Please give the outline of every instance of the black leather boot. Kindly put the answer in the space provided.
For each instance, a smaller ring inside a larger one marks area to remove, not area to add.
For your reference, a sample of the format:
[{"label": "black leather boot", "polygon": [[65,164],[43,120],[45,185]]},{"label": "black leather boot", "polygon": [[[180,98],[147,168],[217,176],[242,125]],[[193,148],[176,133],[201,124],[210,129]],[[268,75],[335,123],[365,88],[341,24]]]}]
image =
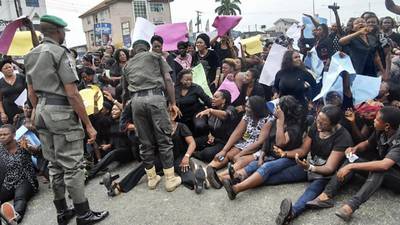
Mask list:
[{"label": "black leather boot", "polygon": [[71,219],[75,216],[75,210],[71,208],[68,208],[65,198],[60,200],[55,200],[53,201],[57,211],[57,219],[58,225],[67,225]]},{"label": "black leather boot", "polygon": [[85,225],[94,224],[99,222],[105,219],[109,214],[109,212],[107,211],[95,212],[91,210],[90,209],[88,201],[78,204],[74,204],[74,205],[77,215],[76,221],[77,225]]}]

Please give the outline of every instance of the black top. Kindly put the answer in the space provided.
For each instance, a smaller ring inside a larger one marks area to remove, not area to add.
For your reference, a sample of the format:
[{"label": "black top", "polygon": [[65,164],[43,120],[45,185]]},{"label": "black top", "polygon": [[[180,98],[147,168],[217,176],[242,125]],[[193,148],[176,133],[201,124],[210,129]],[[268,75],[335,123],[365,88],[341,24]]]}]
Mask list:
[{"label": "black top", "polygon": [[192,60],[192,67],[196,67],[200,62],[203,66],[208,82],[209,83],[213,82],[215,80],[216,72],[218,65],[218,59],[217,55],[214,51],[209,49],[207,54],[203,57],[200,56],[198,52],[195,53]]},{"label": "black top", "polygon": [[313,159],[316,155],[319,158],[326,160],[328,159],[332,151],[338,151],[343,152],[349,147],[353,146],[352,138],[348,132],[344,127],[340,126],[340,128],[336,130],[336,132],[326,139],[322,139],[319,137],[319,133],[317,129],[316,124],[314,124],[309,131],[308,136],[312,139],[311,150],[311,155]]},{"label": "black top", "polygon": [[229,106],[224,110],[226,111],[228,115],[226,119],[222,120],[214,116],[210,116],[208,119],[208,125],[210,129],[211,134],[215,137],[216,142],[219,142],[226,143],[234,129],[235,129],[236,125],[234,122],[237,118],[237,114],[235,109],[233,106]]},{"label": "black top", "polygon": [[[293,124],[291,125],[285,125],[284,132],[286,133],[287,131],[289,138],[289,142],[284,147],[280,146],[278,146],[286,151],[290,151],[298,148],[302,145],[303,141],[303,138],[304,130],[301,125],[302,124]],[[266,155],[271,155],[275,157],[276,158],[280,158],[276,156],[275,155],[273,151],[273,146],[275,145],[276,141],[276,120],[275,120],[271,129],[270,134],[266,141],[264,147],[263,145],[264,151],[268,154]]]},{"label": "black top", "polygon": [[[131,144],[126,133],[122,132],[121,131],[119,128],[119,119],[115,120],[112,120],[111,125],[108,130],[109,138],[109,144],[113,145],[112,146],[112,149],[123,148],[129,148]],[[102,128],[105,129],[105,127]]]},{"label": "black top", "polygon": [[393,32],[393,33],[388,36],[393,42],[397,44],[397,46],[400,46],[400,34],[398,33]]},{"label": "black top", "polygon": [[227,58],[235,58],[235,57],[229,49],[223,49],[221,48],[221,44],[218,42],[216,42],[213,47],[214,50],[218,58],[218,67],[221,67],[222,65],[223,60]]},{"label": "black top", "polygon": [[[207,95],[206,95],[204,91],[200,86],[196,84],[192,84],[192,85],[188,90],[187,94],[183,97],[181,94],[182,89],[180,85],[176,86],[175,90],[176,104],[180,109],[182,113],[182,117],[180,119],[182,122],[191,121],[196,114],[204,109],[204,105],[210,107],[211,107],[211,98]],[[201,99],[203,103],[200,102]]]},{"label": "black top", "polygon": [[192,134],[190,130],[185,124],[177,122],[177,127],[175,131],[172,135],[172,139],[174,147],[173,146],[173,151],[174,157],[175,159],[180,158],[180,157],[185,155],[187,151],[188,145],[186,142],[185,138],[191,136],[192,136]]},{"label": "black top", "polygon": [[372,149],[376,149],[378,153],[379,160],[386,158],[390,159],[396,162],[395,169],[400,170],[400,129],[399,131],[398,131],[391,137],[387,137],[383,132],[379,132],[375,131],[370,137],[367,142],[371,145]]},{"label": "black top", "polygon": [[353,38],[348,45],[343,46],[345,51],[350,57],[355,70],[357,74],[372,76],[377,76],[377,68],[375,65],[374,61],[377,50],[378,52],[379,42],[375,35],[367,35],[368,39],[368,44],[363,41],[360,37]]},{"label": "black top", "polygon": [[17,74],[16,77],[15,84],[11,85],[6,82],[4,78],[0,78],[0,92],[2,93],[3,97],[2,101],[5,112],[7,114],[8,118],[8,123],[12,124],[15,115],[23,112],[23,110],[18,107],[14,102],[19,96],[26,88],[27,87],[25,79],[25,77],[21,75]]},{"label": "black top", "polygon": [[316,82],[313,76],[307,71],[300,68],[294,68],[292,69],[280,70],[277,74],[275,78],[274,86],[280,95],[281,96],[291,95],[298,99],[302,104],[306,103],[305,97],[307,90],[305,86],[305,82],[309,83],[312,91],[313,92],[311,98],[315,97]]}]

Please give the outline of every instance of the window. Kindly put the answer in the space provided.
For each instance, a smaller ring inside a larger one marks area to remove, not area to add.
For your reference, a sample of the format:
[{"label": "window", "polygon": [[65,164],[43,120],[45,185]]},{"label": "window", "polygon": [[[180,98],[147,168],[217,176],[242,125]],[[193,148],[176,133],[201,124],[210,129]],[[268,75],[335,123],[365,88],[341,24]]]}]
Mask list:
[{"label": "window", "polygon": [[26,6],[29,7],[39,7],[39,0],[25,0],[26,2]]},{"label": "window", "polygon": [[163,10],[163,4],[161,3],[157,3],[151,2],[150,4],[150,8],[151,12],[159,12],[157,13],[163,12],[164,8]]},{"label": "window", "polygon": [[87,24],[90,25],[91,24],[91,20],[90,17],[87,17]]},{"label": "window", "polygon": [[146,18],[147,19],[146,2],[144,1],[138,0],[136,0],[133,2],[134,6],[134,10],[135,18],[138,17]]}]

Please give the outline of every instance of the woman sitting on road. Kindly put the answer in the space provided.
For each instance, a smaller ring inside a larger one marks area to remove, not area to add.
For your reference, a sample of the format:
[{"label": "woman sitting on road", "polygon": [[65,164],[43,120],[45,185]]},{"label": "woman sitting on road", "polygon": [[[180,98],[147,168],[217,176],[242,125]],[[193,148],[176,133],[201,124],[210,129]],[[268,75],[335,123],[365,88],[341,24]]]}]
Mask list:
[{"label": "woman sitting on road", "polygon": [[268,122],[269,118],[265,106],[265,102],[263,98],[259,96],[251,96],[246,104],[246,113],[243,117],[226,144],[219,153],[215,156],[213,160],[207,167],[207,178],[211,186],[218,189],[222,187],[222,183],[220,182],[216,173],[216,170],[222,168],[227,165],[229,161],[234,161],[238,168],[242,168],[260,155],[256,153],[260,148],[267,137],[268,137],[272,122]]},{"label": "woman sitting on road", "polygon": [[234,164],[233,168],[228,168],[230,175],[220,176],[220,180],[232,179],[225,187],[228,193],[228,196],[233,200],[238,193],[254,188],[266,183],[270,176],[279,173],[285,169],[296,165],[295,159],[286,157],[284,157],[288,154],[283,151],[290,151],[299,148],[302,144],[305,125],[304,126],[305,121],[302,107],[296,99],[292,96],[285,96],[280,99],[279,104],[275,111],[275,115],[276,119],[273,123],[269,137],[265,141],[261,155],[258,160],[254,160],[243,169],[239,170]]}]

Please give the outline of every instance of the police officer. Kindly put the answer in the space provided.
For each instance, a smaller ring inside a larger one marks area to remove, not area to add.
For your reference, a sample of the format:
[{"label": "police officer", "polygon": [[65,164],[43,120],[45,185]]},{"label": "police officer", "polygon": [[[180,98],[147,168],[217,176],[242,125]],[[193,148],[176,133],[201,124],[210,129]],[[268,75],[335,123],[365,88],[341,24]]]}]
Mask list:
[{"label": "police officer", "polygon": [[[90,210],[89,204],[84,192],[83,141],[85,134],[81,121],[84,123],[90,144],[96,140],[96,131],[93,127],[87,115],[76,85],[78,78],[73,61],[67,48],[61,46],[65,39],[65,28],[67,24],[61,19],[54,16],[46,15],[40,18],[40,25],[44,38],[42,43],[25,56],[25,64],[29,98],[34,108],[34,121],[42,143],[43,156],[49,161],[49,170],[54,196],[54,203],[57,210],[57,218],[58,224],[66,224],[77,214],[76,223],[80,225],[97,223],[108,216],[108,212],[94,212]],[[66,204],[65,195],[66,188],[73,201],[75,210],[69,209]]]},{"label": "police officer", "polygon": [[[174,86],[170,75],[171,69],[160,54],[149,52],[150,44],[143,40],[139,40],[133,43],[132,50],[134,55],[127,63],[123,70],[122,84],[124,90],[123,99],[131,98],[132,117],[141,144],[140,153],[144,163],[147,176],[149,189],[155,189],[162,178],[156,174],[154,163],[157,152],[162,162],[165,178],[165,187],[167,191],[173,191],[180,185],[181,181],[180,177],[175,176],[174,170],[173,145],[171,136],[172,132],[172,126],[169,118],[168,107],[171,112],[181,114],[175,102]],[[164,95],[164,89],[167,93],[169,106]]]}]

